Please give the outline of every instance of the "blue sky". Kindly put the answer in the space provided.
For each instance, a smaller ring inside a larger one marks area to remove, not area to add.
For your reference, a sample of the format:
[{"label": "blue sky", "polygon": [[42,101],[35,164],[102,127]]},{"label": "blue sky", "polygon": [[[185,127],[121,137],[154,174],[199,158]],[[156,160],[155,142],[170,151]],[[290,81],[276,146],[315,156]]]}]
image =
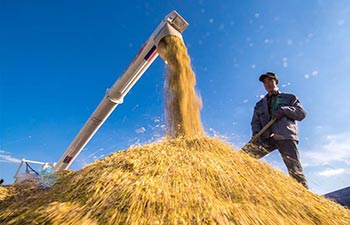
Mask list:
[{"label": "blue sky", "polygon": [[[57,162],[75,136],[102,99],[107,88],[112,86],[165,15],[176,9],[190,24],[183,37],[192,60],[192,65],[197,77],[197,87],[203,101],[201,116],[206,132],[211,136],[219,136],[239,149],[251,138],[250,123],[254,105],[265,92],[258,78],[261,73],[272,70],[280,76],[280,91],[297,94],[308,114],[306,119],[299,124],[300,132],[299,148],[302,162],[311,191],[321,195],[350,185],[350,74],[350,2],[346,0],[332,1],[311,0],[279,1],[267,0],[243,1],[155,1],[38,1],[0,0],[0,177],[10,184],[22,158],[46,162]],[[70,169],[79,169],[83,166],[118,150],[159,140],[164,134],[164,105],[163,92],[165,63],[158,57],[97,133],[72,165]],[[286,169],[278,153],[274,152],[262,160],[286,173]]]}]

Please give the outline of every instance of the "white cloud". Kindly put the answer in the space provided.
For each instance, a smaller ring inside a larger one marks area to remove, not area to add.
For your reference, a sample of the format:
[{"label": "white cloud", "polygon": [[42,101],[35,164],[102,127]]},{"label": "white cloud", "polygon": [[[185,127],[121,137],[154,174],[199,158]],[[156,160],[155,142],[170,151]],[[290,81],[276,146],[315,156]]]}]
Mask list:
[{"label": "white cloud", "polygon": [[89,155],[88,154],[88,158],[93,158],[91,157],[95,158],[97,153],[102,152],[100,151],[104,151],[104,148],[100,148],[100,149],[96,151]]},{"label": "white cloud", "polygon": [[15,163],[20,163],[21,161],[22,160],[13,157],[9,155],[6,151],[2,150],[0,150],[0,162]]},{"label": "white cloud", "polygon": [[144,133],[146,130],[144,127],[142,127],[137,129],[134,131],[138,134]]},{"label": "white cloud", "polygon": [[285,84],[280,85],[284,88],[291,85],[290,83],[287,83]]},{"label": "white cloud", "polygon": [[322,176],[330,177],[331,176],[340,175],[344,173],[345,171],[345,169],[341,168],[339,169],[328,169],[324,171],[319,172],[318,174]]},{"label": "white cloud", "polygon": [[[282,160],[276,160],[271,157],[271,153],[270,155],[266,156],[266,158],[262,158],[261,161],[262,162],[264,162],[270,165],[275,169],[280,171],[281,172],[287,173],[286,169],[284,168],[286,167]],[[280,157],[279,154],[278,157]]]},{"label": "white cloud", "polygon": [[308,164],[327,164],[331,162],[345,162],[346,164],[350,164],[350,131],[345,133],[328,135],[319,139],[324,141],[319,146],[315,146],[311,151],[306,152],[303,154]]}]

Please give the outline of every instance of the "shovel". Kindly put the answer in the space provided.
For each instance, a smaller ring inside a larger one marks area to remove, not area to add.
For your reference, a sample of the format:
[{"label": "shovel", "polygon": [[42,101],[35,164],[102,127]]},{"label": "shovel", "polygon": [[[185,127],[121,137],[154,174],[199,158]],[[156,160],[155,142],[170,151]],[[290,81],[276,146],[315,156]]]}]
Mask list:
[{"label": "shovel", "polygon": [[254,135],[248,143],[242,147],[240,151],[246,152],[256,158],[258,158],[259,154],[256,154],[260,151],[268,151],[261,145],[259,145],[255,144],[256,140],[268,129],[270,128],[273,123],[277,120],[276,118],[272,118],[258,133]]}]

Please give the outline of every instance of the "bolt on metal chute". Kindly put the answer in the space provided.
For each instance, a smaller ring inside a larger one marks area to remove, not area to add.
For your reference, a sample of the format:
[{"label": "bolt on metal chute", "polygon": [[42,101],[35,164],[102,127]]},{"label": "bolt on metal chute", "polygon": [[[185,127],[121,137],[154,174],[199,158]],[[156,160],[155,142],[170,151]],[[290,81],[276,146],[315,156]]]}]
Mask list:
[{"label": "bolt on metal chute", "polygon": [[160,40],[166,36],[173,35],[183,39],[181,34],[188,26],[188,24],[175,10],[165,17],[141,48],[140,50],[131,63],[120,77],[106,93],[106,94],[98,106],[66,150],[54,168],[55,172],[67,169],[75,159],[104,122],[118,105],[123,102],[124,97],[158,56],[158,51],[157,47]]}]

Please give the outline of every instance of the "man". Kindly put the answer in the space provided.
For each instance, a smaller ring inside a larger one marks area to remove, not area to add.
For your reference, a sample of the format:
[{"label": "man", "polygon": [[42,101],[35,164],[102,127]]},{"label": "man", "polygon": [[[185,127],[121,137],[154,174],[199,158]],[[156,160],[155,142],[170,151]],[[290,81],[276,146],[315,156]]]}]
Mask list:
[{"label": "man", "polygon": [[277,75],[271,72],[267,72],[259,77],[259,81],[263,82],[263,84],[267,92],[268,92],[266,96],[256,103],[251,124],[253,136],[259,132],[271,119],[276,118],[276,121],[253,143],[260,147],[252,149],[243,149],[243,151],[248,152],[256,158],[261,158],[273,151],[278,149],[288,170],[290,176],[292,177],[307,188],[308,188],[307,182],[305,178],[299,158],[299,154],[297,146],[298,142],[298,130],[297,121],[301,121],[305,118],[306,114],[300,102],[296,96],[292,94],[281,93],[277,86],[279,81]]}]

